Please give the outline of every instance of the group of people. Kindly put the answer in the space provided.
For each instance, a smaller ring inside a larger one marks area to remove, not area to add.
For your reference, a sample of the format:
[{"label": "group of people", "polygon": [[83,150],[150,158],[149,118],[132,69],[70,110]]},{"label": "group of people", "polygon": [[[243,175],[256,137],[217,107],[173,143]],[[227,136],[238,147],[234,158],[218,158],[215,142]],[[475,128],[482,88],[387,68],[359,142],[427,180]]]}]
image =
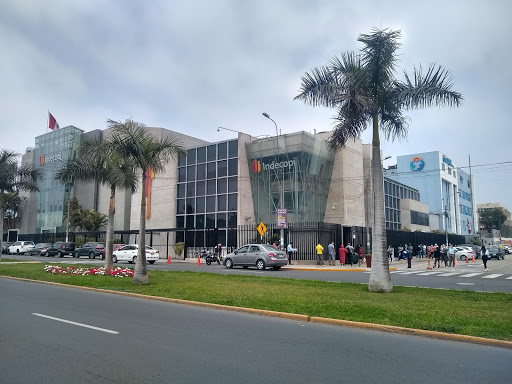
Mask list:
[{"label": "group of people", "polygon": [[[351,266],[353,263],[353,254],[356,252],[358,255],[361,262],[365,263],[364,250],[361,244],[355,248],[349,244],[345,247],[342,243],[338,250],[339,263],[342,265],[350,264]],[[328,264],[334,266],[336,262],[336,252],[335,248],[334,241],[331,241],[328,245],[327,249],[328,253]],[[324,249],[320,242],[316,247],[317,260],[319,265],[325,265],[323,253]]]}]

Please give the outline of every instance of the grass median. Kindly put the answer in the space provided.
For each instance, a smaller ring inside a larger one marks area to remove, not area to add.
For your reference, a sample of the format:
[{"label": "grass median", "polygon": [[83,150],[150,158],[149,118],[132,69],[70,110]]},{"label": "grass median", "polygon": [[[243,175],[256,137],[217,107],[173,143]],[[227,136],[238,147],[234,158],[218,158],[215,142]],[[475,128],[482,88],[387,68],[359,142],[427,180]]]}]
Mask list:
[{"label": "grass median", "polygon": [[0,264],[0,275],[55,282],[72,285],[195,301],[308,315],[322,317],[381,324],[512,341],[512,294],[418,288],[395,286],[391,294],[368,293],[367,284],[343,283],[256,276],[228,275],[202,272],[150,271],[150,283],[145,286],[133,286],[131,278],[121,278],[109,276],[85,276],[53,275],[44,271],[44,264]]}]

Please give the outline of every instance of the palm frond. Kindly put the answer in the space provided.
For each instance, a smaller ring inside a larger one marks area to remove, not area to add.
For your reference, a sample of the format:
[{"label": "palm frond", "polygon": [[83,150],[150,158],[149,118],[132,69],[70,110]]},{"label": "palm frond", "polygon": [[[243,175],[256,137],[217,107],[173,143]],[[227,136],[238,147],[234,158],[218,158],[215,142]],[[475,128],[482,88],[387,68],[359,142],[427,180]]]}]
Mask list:
[{"label": "palm frond", "polygon": [[413,77],[413,81],[404,70],[405,82],[396,82],[395,87],[396,98],[400,101],[402,107],[406,109],[421,108],[425,108],[433,106],[442,106],[457,107],[463,102],[463,96],[458,92],[452,90],[453,85],[451,73],[442,67],[431,63],[426,73],[423,73],[422,67],[414,68]]},{"label": "palm frond", "polygon": [[312,74],[306,73],[301,77],[301,86],[299,91],[300,93],[293,99],[302,101],[306,104],[314,107],[319,106],[334,107],[336,104],[337,97],[341,90],[340,89],[338,82],[329,67],[323,66],[321,67],[313,68]]},{"label": "palm frond", "polygon": [[368,125],[371,120],[371,115],[365,110],[360,109],[356,104],[346,103],[339,106],[337,116],[333,118],[335,119],[334,129],[328,141],[329,149],[338,149],[344,146],[347,141],[358,138],[361,134],[368,126]]}]

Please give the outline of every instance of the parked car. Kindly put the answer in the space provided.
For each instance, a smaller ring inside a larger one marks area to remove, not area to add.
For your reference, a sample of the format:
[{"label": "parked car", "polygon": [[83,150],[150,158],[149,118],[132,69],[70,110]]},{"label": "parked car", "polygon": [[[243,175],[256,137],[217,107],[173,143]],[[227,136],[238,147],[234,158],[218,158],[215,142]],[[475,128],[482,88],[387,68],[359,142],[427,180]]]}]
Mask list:
[{"label": "parked car", "polygon": [[474,244],[460,244],[462,245],[457,245],[457,247],[470,247],[472,248],[474,253],[475,253],[475,258],[479,259],[481,251],[481,247]]},{"label": "parked car", "polygon": [[510,254],[511,250],[510,245],[506,244],[502,244],[501,247],[505,255],[506,254]]},{"label": "parked car", "polygon": [[13,244],[15,243],[13,242],[2,242],[2,254],[8,254],[8,248]]},{"label": "parked car", "polygon": [[[113,244],[113,252],[125,246],[127,244]],[[105,248],[101,250],[100,251],[101,255],[101,259],[104,260],[105,258],[106,246],[105,244]]]},{"label": "parked car", "polygon": [[30,241],[17,241],[12,244],[8,249],[8,254],[24,254],[34,248],[35,246],[34,242]]},{"label": "parked car", "polygon": [[79,258],[82,256],[88,256],[90,260],[91,259],[95,259],[97,257],[101,257],[105,247],[105,243],[95,242],[87,242],[81,247],[76,249],[73,255],[75,258]]},{"label": "parked car", "polygon": [[459,258],[462,262],[466,260],[466,258],[472,259],[474,255],[476,259],[477,258],[476,254],[473,248],[469,246],[457,246],[456,249],[455,258]]},{"label": "parked car", "polygon": [[29,251],[28,252],[29,255],[44,255],[44,254],[48,248],[49,248],[53,245],[50,243],[37,243],[34,248]]},{"label": "parked car", "polygon": [[[130,263],[135,263],[137,259],[138,248],[138,244],[131,244],[120,248],[113,252],[113,263],[117,263],[119,261],[127,261]],[[159,258],[159,251],[149,246],[145,246],[146,259],[150,264],[154,264]]]},{"label": "parked car", "polygon": [[241,247],[225,256],[223,263],[227,268],[231,268],[234,266],[242,266],[246,268],[250,266],[255,266],[258,270],[263,270],[267,267],[271,267],[276,270],[280,269],[283,266],[288,264],[288,259],[286,253],[271,245],[261,244],[249,244]]},{"label": "parked car", "polygon": [[74,242],[66,242],[58,241],[60,242],[55,242],[51,247],[47,249],[45,253],[41,253],[42,256],[53,256],[57,255],[60,257],[64,257],[65,255],[69,255],[73,256],[75,251],[76,246]]},{"label": "parked car", "polygon": [[500,247],[498,246],[490,246],[487,248],[489,252],[489,257],[490,259],[495,258],[499,260],[500,258],[503,259],[504,259],[504,253]]}]

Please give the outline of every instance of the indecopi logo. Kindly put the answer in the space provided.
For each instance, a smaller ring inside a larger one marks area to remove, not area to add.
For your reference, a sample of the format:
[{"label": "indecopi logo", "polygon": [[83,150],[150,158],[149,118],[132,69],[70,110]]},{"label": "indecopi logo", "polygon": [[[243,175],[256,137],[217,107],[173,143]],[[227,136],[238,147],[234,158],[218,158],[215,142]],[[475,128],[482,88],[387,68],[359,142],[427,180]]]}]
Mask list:
[{"label": "indecopi logo", "polygon": [[425,163],[421,157],[414,157],[411,162],[410,165],[411,169],[414,171],[420,171],[424,168],[425,164]]},{"label": "indecopi logo", "polygon": [[261,162],[258,160],[253,160],[251,164],[252,172],[255,173],[260,173],[261,171]]},{"label": "indecopi logo", "polygon": [[41,155],[40,158],[40,165],[43,166],[45,162],[45,155]]}]

